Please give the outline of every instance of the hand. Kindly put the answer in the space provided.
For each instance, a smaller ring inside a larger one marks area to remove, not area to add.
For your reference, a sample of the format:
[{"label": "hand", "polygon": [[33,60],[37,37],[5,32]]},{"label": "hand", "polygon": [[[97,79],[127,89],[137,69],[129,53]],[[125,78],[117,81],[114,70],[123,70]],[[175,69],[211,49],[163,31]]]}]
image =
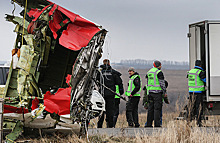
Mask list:
[{"label": "hand", "polygon": [[147,101],[144,105],[144,107],[147,111],[148,107],[148,105]]},{"label": "hand", "polygon": [[130,97],[133,97],[133,95],[130,95]]},{"label": "hand", "polygon": [[170,103],[167,97],[165,97],[164,100],[165,103],[168,104]]},{"label": "hand", "polygon": [[166,92],[164,95],[165,99],[167,96]]}]

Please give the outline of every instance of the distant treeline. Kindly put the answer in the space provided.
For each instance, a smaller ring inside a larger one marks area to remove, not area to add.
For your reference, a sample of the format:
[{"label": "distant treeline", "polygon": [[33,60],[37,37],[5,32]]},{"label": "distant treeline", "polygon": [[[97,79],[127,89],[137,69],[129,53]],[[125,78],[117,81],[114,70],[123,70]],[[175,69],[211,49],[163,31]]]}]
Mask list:
[{"label": "distant treeline", "polygon": [[[137,69],[144,69],[151,68],[153,65],[153,61],[155,60],[134,59],[136,60],[122,60],[118,63],[114,63],[110,64],[115,68],[117,69],[124,68],[133,67]],[[188,70],[189,68],[189,62],[183,61],[184,62],[171,61],[161,60],[162,65],[163,69],[167,69],[180,70]]]},{"label": "distant treeline", "polygon": [[7,63],[7,61],[0,61],[0,65],[3,65]]}]

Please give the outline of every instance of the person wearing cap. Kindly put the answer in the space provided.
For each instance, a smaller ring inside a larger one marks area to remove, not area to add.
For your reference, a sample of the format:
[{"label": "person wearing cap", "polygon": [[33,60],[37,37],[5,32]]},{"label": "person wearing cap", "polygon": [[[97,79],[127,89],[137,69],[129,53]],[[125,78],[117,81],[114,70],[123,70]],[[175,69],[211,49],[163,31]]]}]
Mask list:
[{"label": "person wearing cap", "polygon": [[[97,75],[97,80],[100,80],[101,83],[104,83],[104,85],[112,90],[112,91],[104,87],[102,89],[104,88],[104,92],[105,106],[106,112],[102,114],[102,115],[99,119],[98,124],[98,128],[102,128],[103,123],[105,114],[106,114],[106,119],[107,128],[113,128],[114,126],[114,122],[113,120],[115,112],[115,93],[111,92],[113,91],[116,92],[116,86],[118,86],[118,91],[121,96],[124,92],[124,90],[122,80],[120,76],[121,76],[121,73],[111,68],[113,67],[110,66],[110,62],[108,59],[104,59],[103,61],[103,65],[100,66],[102,75],[101,76],[99,72]],[[101,93],[101,88],[100,91]],[[102,77],[104,78],[101,78]]]},{"label": "person wearing cap", "polygon": [[164,97],[166,98],[167,96],[165,83],[164,76],[163,72],[161,71],[162,65],[161,67],[161,62],[156,60],[156,61],[153,62],[153,68],[152,68],[148,71],[146,76],[147,80],[147,89],[149,93],[149,95],[148,97],[150,102],[149,102],[147,119],[147,123],[146,127],[152,127],[152,123],[154,120],[154,127],[161,127],[160,124],[160,117],[162,109],[162,98]]},{"label": "person wearing cap", "polygon": [[205,94],[206,72],[205,74],[205,72],[203,68],[202,69],[202,64],[201,60],[196,60],[195,63],[195,67],[188,72],[187,75],[188,81],[189,95],[188,112],[187,111],[188,120],[192,121],[192,116],[195,114],[197,122],[197,124],[199,127],[202,126],[201,121],[201,116],[203,113],[203,97]]},{"label": "person wearing cap", "polygon": [[128,69],[129,77],[128,88],[126,92],[125,93],[126,96],[128,96],[128,100],[126,104],[126,116],[129,128],[130,127],[139,127],[140,125],[138,119],[138,105],[140,100],[141,86],[141,79],[139,75],[132,66]]}]

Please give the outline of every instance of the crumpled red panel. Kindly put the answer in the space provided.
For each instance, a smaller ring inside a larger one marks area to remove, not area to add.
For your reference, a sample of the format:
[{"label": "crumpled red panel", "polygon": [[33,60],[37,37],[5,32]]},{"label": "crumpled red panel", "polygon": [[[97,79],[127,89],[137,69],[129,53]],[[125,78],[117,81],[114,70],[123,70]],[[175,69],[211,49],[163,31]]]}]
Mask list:
[{"label": "crumpled red panel", "polygon": [[71,22],[74,22],[76,18],[78,15],[60,6],[58,6],[58,10],[60,11],[64,14],[69,18],[70,18]]},{"label": "crumpled red panel", "polygon": [[39,17],[50,5],[49,5],[45,7],[41,10],[36,9],[32,9],[27,13],[30,17],[34,17],[35,18],[31,21],[36,21]]},{"label": "crumpled red panel", "polygon": [[68,85],[69,87],[70,85],[70,83],[72,75],[68,74],[67,73],[66,82]]},{"label": "crumpled red panel", "polygon": [[35,99],[32,100],[32,104],[31,109],[33,110],[37,108],[38,108],[39,102],[39,98],[38,100],[35,96]]},{"label": "crumpled red panel", "polygon": [[60,23],[62,22],[63,18],[60,11],[56,10],[55,11],[53,16],[53,20],[50,20],[49,22],[49,26],[53,34],[55,40],[57,37],[57,33],[56,32],[61,28]]},{"label": "crumpled red panel", "polygon": [[58,5],[54,4],[50,11],[49,12],[49,16],[53,15],[54,11],[57,9]]},{"label": "crumpled red panel", "polygon": [[31,8],[32,9],[28,12],[26,13],[30,16],[28,17],[35,17],[33,18],[39,17],[41,10],[36,9],[38,8],[35,9]]},{"label": "crumpled red panel", "polygon": [[4,113],[15,113],[22,114],[24,111],[24,113],[28,113],[28,109],[24,108],[23,107],[23,112],[21,106],[20,108],[16,107],[15,107],[8,105],[5,104],[4,107]]},{"label": "crumpled red panel", "polygon": [[77,25],[73,23],[70,23],[67,28],[68,29],[64,30],[60,38],[59,39],[59,44],[71,50],[72,50],[76,51],[82,49],[80,48],[85,47],[87,46],[89,42],[96,33],[100,31],[100,29],[98,27],[92,26],[93,27],[89,26],[82,27]]},{"label": "crumpled red panel", "polygon": [[[64,24],[68,22],[70,19],[71,23],[68,24],[68,25],[67,29],[63,31],[60,38],[59,39],[59,44],[71,50],[79,50],[83,47],[87,46],[89,42],[96,33],[100,31],[100,30],[97,25],[92,22],[87,20],[76,14],[64,8],[53,3],[48,0],[51,4],[45,7],[41,10],[35,9],[31,9],[28,13],[29,17],[34,17],[34,21],[36,21],[43,11],[53,4],[52,8],[49,12],[49,16],[53,16],[53,19],[49,21],[49,26],[52,32],[55,39],[57,38],[57,31],[61,28],[60,23],[63,21]],[[62,14],[66,15],[69,19],[64,19],[64,17],[62,17]]]},{"label": "crumpled red panel", "polygon": [[71,114],[70,113],[70,105],[71,91],[71,87],[67,87],[69,88],[62,88],[58,89],[58,90],[55,94],[51,94],[48,90],[44,96],[44,106],[46,106],[45,110],[51,113],[55,113],[59,115]]}]

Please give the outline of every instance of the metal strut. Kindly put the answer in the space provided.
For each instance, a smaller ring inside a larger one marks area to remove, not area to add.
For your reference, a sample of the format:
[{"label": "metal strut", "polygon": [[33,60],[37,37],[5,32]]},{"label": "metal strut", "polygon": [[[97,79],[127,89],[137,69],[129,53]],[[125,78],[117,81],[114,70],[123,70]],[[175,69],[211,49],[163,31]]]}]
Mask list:
[{"label": "metal strut", "polygon": [[99,81],[94,79],[93,77],[92,80],[94,80],[96,83],[97,85],[97,83],[104,87],[105,88],[113,93],[118,96],[125,101],[127,101],[126,98],[115,92],[111,89],[103,84]]}]

